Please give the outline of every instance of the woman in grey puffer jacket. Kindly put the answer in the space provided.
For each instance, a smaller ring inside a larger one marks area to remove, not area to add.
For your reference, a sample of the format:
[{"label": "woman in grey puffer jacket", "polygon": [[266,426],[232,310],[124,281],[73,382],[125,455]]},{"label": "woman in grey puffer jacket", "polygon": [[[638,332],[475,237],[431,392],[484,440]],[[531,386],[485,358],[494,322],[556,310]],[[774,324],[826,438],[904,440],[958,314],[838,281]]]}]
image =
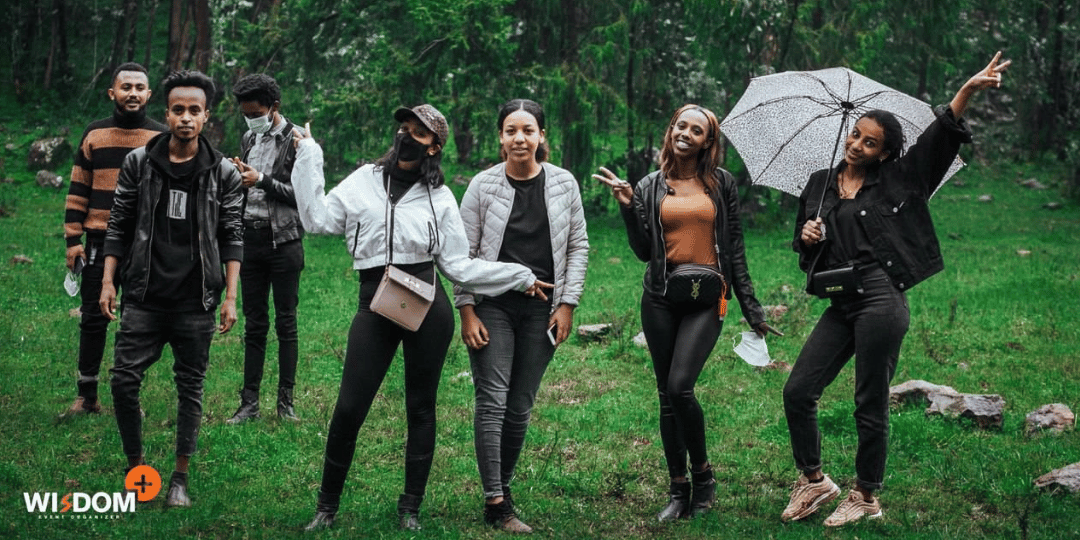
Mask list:
[{"label": "woman in grey puffer jacket", "polygon": [[514,262],[528,267],[542,281],[556,284],[549,300],[514,291],[488,297],[478,296],[459,286],[455,287],[455,304],[460,310],[463,340],[469,348],[476,398],[474,426],[477,457],[485,497],[484,518],[489,525],[511,532],[531,533],[531,528],[516,517],[508,488],[523,444],[534,400],[544,373],[558,344],[568,338],[585,279],[588,245],[583,208],[577,182],[570,172],[545,162],[548,153],[544,129],[544,114],[541,106],[531,100],[515,99],[502,106],[498,118],[502,163],[478,174],[471,182],[461,203],[461,214],[469,244],[469,256],[491,261]]}]

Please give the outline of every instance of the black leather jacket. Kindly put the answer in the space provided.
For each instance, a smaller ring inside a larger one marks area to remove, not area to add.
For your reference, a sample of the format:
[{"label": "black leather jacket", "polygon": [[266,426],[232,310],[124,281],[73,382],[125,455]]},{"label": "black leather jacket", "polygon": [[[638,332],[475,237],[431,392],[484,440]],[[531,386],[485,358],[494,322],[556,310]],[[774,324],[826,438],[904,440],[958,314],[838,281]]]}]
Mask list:
[{"label": "black leather jacket", "polygon": [[[152,271],[150,267],[154,216],[164,183],[161,167],[167,167],[170,133],[163,133],[150,140],[146,146],[132,151],[125,158],[118,177],[111,215],[105,238],[104,254],[119,258],[118,270],[123,283],[125,299],[129,293],[136,302],[144,299]],[[198,178],[198,192],[195,217],[198,221],[199,245],[203,279],[202,304],[206,310],[213,309],[219,301],[225,282],[223,263],[230,260],[241,261],[243,256],[242,193],[241,177],[236,167],[210,146],[209,141],[200,136],[195,174]]]},{"label": "black leather jacket", "polygon": [[[667,271],[666,250],[660,218],[660,204],[668,192],[668,187],[661,171],[655,171],[641,180],[635,187],[630,207],[620,209],[626,227],[630,247],[639,259],[648,263],[643,281],[644,289],[649,293],[662,296],[666,293],[666,277]],[[739,214],[738,193],[733,179],[727,171],[718,168],[720,179],[720,193],[709,192],[716,208],[715,237],[720,250],[719,259],[723,274],[730,285],[726,297],[730,299],[734,291],[744,316],[752,327],[766,320],[763,308],[755,296],[746,261],[744,243]]]},{"label": "black leather jacket", "polygon": [[[272,236],[272,241],[275,245],[302,238],[304,233],[300,219],[291,179],[296,154],[292,134],[294,125],[286,120],[286,124],[281,134],[275,141],[277,151],[272,172],[263,171],[263,177],[255,186],[265,191],[265,200],[268,206]],[[247,162],[251,150],[255,143],[256,134],[248,130],[241,139],[241,159]],[[244,189],[244,199],[246,205],[247,189]]]},{"label": "black leather jacket", "polygon": [[[862,188],[855,197],[856,213],[872,245],[874,257],[890,277],[897,288],[905,291],[945,268],[928,206],[928,200],[957,155],[960,145],[971,140],[971,133],[964,119],[956,119],[947,107],[938,107],[935,111],[937,118],[918,138],[902,157],[868,172]],[[840,198],[833,181],[828,187],[829,170],[821,170],[812,174],[800,197],[800,204],[795,226],[793,248],[799,255],[800,268],[806,273],[824,242],[807,248],[800,239],[802,228],[806,221],[814,218],[824,195],[820,216],[827,216],[837,205]],[[824,262],[818,261],[819,270],[823,270]]]}]

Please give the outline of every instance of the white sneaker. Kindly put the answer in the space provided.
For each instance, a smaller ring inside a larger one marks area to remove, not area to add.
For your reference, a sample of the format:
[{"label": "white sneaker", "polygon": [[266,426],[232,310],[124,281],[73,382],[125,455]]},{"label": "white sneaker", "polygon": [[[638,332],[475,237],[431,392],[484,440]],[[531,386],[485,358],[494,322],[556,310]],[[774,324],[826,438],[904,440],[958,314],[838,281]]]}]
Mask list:
[{"label": "white sneaker", "polygon": [[811,482],[803,473],[799,477],[794,485],[790,497],[789,503],[781,515],[782,521],[792,521],[804,519],[817,511],[820,506],[835,499],[841,493],[839,488],[826,474],[820,482]]},{"label": "white sneaker", "polygon": [[880,518],[883,514],[880,504],[877,498],[873,497],[871,501],[866,501],[858,491],[853,489],[830,516],[824,522],[825,526],[835,527],[844,525],[861,519],[867,517],[872,519],[876,518]]}]

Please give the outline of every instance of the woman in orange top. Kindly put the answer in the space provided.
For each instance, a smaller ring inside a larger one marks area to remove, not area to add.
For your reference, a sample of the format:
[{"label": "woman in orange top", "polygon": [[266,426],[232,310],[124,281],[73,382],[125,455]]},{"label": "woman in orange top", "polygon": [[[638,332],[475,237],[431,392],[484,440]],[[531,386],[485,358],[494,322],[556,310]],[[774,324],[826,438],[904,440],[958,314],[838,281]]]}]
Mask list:
[{"label": "woman in orange top", "polygon": [[[686,105],[675,112],[665,134],[659,169],[632,186],[604,168],[594,177],[608,185],[619,202],[631,247],[640,260],[647,262],[641,306],[641,319],[654,367],[660,403],[660,430],[671,481],[669,504],[657,515],[661,522],[705,513],[714,499],[715,483],[707,455],[704,413],[693,391],[697,380],[718,339],[732,289],[748,322],[757,334],[778,333],[765,322],[764,311],[755,297],[746,263],[736,187],[730,173],[719,168],[720,153],[716,140],[720,126],[713,112],[696,105]],[[720,273],[719,295],[702,302],[696,297],[702,286],[700,278],[685,297],[671,273],[688,270],[687,265],[694,265],[695,271]],[[687,479],[688,456],[692,482]]]}]

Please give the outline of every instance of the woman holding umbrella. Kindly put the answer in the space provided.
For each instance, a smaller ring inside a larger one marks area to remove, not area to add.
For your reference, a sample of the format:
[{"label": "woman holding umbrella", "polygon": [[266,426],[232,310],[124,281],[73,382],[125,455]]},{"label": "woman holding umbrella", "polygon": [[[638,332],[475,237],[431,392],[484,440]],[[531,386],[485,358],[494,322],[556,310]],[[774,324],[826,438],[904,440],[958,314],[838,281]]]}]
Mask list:
[{"label": "woman holding umbrella", "polygon": [[[822,470],[817,411],[818,399],[851,357],[855,355],[855,417],[859,441],[855,460],[857,477],[855,486],[824,524],[835,527],[867,517],[881,517],[882,509],[873,492],[882,487],[887,453],[889,388],[910,318],[905,291],[944,268],[927,203],[963,144],[971,141],[971,133],[962,117],[972,96],[982,89],[998,87],[1009,61],[1000,63],[999,51],[987,67],[968,80],[948,105],[935,111],[937,118],[918,138],[917,142],[903,154],[904,136],[900,123],[892,113],[875,109],[862,115],[847,136],[840,166],[812,174],[800,197],[793,247],[799,255],[800,267],[810,275],[810,290],[831,300],[800,353],[782,393],[796,467],[801,471],[781,518],[786,521],[803,519],[839,495],[840,489]],[[839,277],[833,287],[824,287],[823,271]],[[835,295],[825,289],[844,290]]]},{"label": "woman holding umbrella", "polygon": [[[755,296],[745,257],[736,187],[730,173],[720,168],[719,125],[712,111],[690,103],[675,111],[664,136],[659,169],[632,186],[604,167],[593,177],[609,186],[620,205],[631,249],[646,265],[641,303],[642,324],[654,366],[660,405],[660,429],[670,480],[670,500],[657,517],[661,522],[705,513],[715,497],[715,482],[707,452],[704,415],[693,388],[720,334],[727,303],[733,289],[746,320],[761,338],[769,332],[781,335],[766,323],[764,311]],[[692,482],[687,479],[688,455]]]},{"label": "woman holding umbrella", "polygon": [[[468,258],[468,244],[455,198],[445,185],[441,166],[441,149],[448,139],[448,124],[440,111],[426,104],[411,108],[399,108],[393,115],[399,126],[391,148],[382,158],[353,172],[326,195],[324,188],[322,150],[311,137],[310,125],[304,132],[294,131],[298,149],[292,178],[303,228],[310,233],[343,234],[360,278],[359,304],[349,332],[340,390],[328,431],[322,478],[315,517],[305,529],[314,530],[332,526],[356,446],[357,436],[399,346],[403,346],[405,391],[408,432],[405,448],[405,487],[396,505],[401,529],[420,530],[418,516],[434,454],[436,430],[436,396],[443,363],[453,334],[454,318],[448,297],[438,282],[435,267],[453,282],[477,293],[496,295],[512,289],[546,300],[541,288],[553,287],[536,279],[532,271],[520,264],[483,261]],[[434,300],[419,327],[411,332],[370,309],[386,268],[390,264],[426,283],[434,283]]]}]

